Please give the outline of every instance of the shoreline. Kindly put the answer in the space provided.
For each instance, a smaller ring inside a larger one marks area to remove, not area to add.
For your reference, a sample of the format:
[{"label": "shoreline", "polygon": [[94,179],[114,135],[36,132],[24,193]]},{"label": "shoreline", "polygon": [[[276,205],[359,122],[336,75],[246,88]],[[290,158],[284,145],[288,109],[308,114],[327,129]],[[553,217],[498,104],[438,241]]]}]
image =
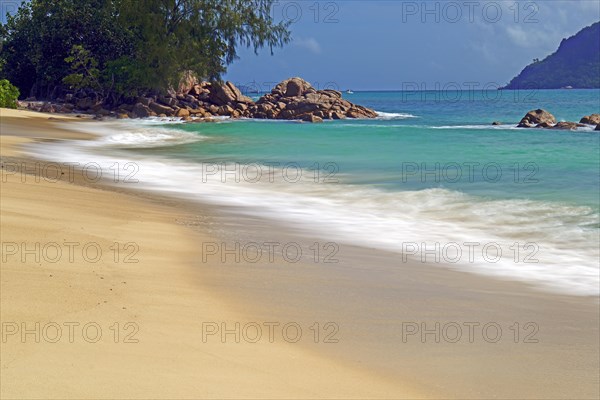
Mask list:
[{"label": "shoreline", "polygon": [[[278,342],[257,344],[202,341],[203,321],[223,320],[238,321],[245,318],[222,301],[222,297],[206,291],[192,266],[198,255],[197,242],[209,240],[207,235],[186,228],[176,222],[183,212],[159,201],[133,194],[118,193],[100,185],[84,186],[63,182],[19,182],[14,175],[7,175],[2,170],[2,235],[4,243],[76,241],[82,243],[98,243],[109,256],[98,263],[83,262],[79,257],[74,264],[61,258],[59,262],[38,264],[30,258],[24,263],[12,258],[1,264],[2,300],[1,317],[4,327],[17,323],[26,323],[29,330],[38,321],[44,328],[73,322],[98,324],[105,338],[96,343],[83,340],[79,331],[75,331],[74,342],[70,344],[65,330],[57,344],[48,341],[54,333],[44,331],[40,344],[31,336],[21,340],[11,333],[2,345],[2,398],[199,398],[276,398],[363,397],[394,398],[420,396],[412,388],[383,379],[367,371],[348,367],[308,352],[293,344]],[[135,243],[139,249],[135,256],[140,263],[113,262],[112,241],[120,244]],[[8,140],[2,131],[2,153],[14,155],[23,140]],[[120,323],[118,343],[113,342],[115,323]],[[61,132],[54,131],[56,138],[61,139]],[[124,341],[138,339],[138,343]]]},{"label": "shoreline", "polygon": [[[592,345],[598,332],[594,314],[597,304],[580,298],[539,292],[517,282],[499,280],[427,265],[394,265],[392,253],[350,246],[341,250],[339,265],[319,265],[302,262],[294,265],[279,260],[274,263],[220,263],[218,268],[209,268],[198,259],[198,243],[192,239],[188,250],[196,255],[186,260],[185,284],[211,294],[208,298],[223,301],[238,314],[233,318],[266,322],[274,318],[284,321],[300,321],[306,330],[315,319],[324,322],[337,318],[343,340],[335,346],[316,347],[304,343],[302,354],[320,353],[352,370],[364,368],[386,378],[381,382],[415,382],[421,393],[412,392],[408,397],[479,397],[495,393],[511,396],[520,393],[539,394],[542,389],[547,396],[561,396],[560,389],[569,386],[568,395],[573,395],[573,387],[581,383],[581,397],[597,394],[593,373],[597,370],[597,348]],[[546,340],[524,349],[523,343],[502,342],[496,347],[484,340],[473,343],[422,343],[418,340],[402,343],[398,331],[402,322],[468,322],[474,320],[499,323],[505,330],[515,322],[525,323],[534,318]],[[195,230],[207,231],[211,241],[248,239],[261,240],[270,236],[300,242],[308,240],[269,221],[220,213],[217,206],[193,205],[181,200],[163,199],[146,191],[126,195],[116,193],[146,210],[156,210],[147,201],[173,203],[165,205],[170,220],[181,213],[209,218],[210,222],[194,221]],[[571,352],[583,358],[587,373],[579,377],[562,376],[563,368],[576,361]],[[569,349],[569,331],[574,328],[581,330],[582,321],[586,327],[578,338],[582,342]],[[379,393],[397,399],[399,388],[378,382]],[[502,385],[529,371],[536,379],[519,381],[508,389]],[[478,377],[479,382],[461,382],[455,374]],[[229,343],[219,343],[213,351],[230,350]],[[102,188],[109,198],[115,190],[127,193],[126,189]],[[216,320],[231,318],[228,313],[217,313]],[[164,265],[154,267],[155,273],[164,273]],[[467,393],[468,384],[481,391]],[[182,228],[177,240],[189,235]],[[482,364],[464,365],[474,358]],[[505,355],[520,353],[516,360]],[[435,367],[424,359],[437,360]],[[347,393],[360,397],[354,388]],[[483,366],[490,367],[490,371],[479,371]],[[379,278],[373,277],[372,270],[377,270]],[[313,393],[317,397],[322,394],[315,389]],[[566,344],[568,352],[560,350]],[[171,293],[163,300],[170,301]],[[496,376],[500,370],[505,376]]]},{"label": "shoreline", "polygon": [[[258,163],[260,182],[238,180],[246,171],[236,162],[228,166],[236,169],[235,185],[228,177],[225,185],[227,158],[212,157],[205,149],[218,147],[232,138],[238,140],[231,132],[278,131],[269,123],[229,122],[197,128],[151,121],[119,123],[90,121],[65,125],[65,129],[74,130],[80,129],[98,135],[98,141],[52,143],[29,147],[29,155],[55,163],[90,164],[92,173],[99,168],[108,177],[115,178],[115,186],[134,190],[149,190],[222,208],[237,207],[240,214],[252,214],[276,224],[289,224],[310,230],[315,238],[396,252],[399,258],[401,246],[427,246],[458,239],[461,258],[457,261],[441,262],[428,259],[430,263],[504,279],[511,279],[538,284],[548,290],[585,296],[597,296],[597,252],[587,245],[597,232],[582,230],[562,218],[559,222],[567,224],[574,245],[551,239],[565,232],[549,231],[550,241],[545,241],[544,234],[515,235],[497,234],[488,228],[490,224],[506,222],[508,227],[545,226],[537,215],[574,214],[584,218],[590,207],[597,207],[595,200],[574,203],[567,200],[549,201],[540,196],[529,199],[527,195],[505,196],[494,187],[490,197],[481,189],[491,181],[485,176],[472,193],[465,183],[455,188],[450,185],[411,185],[419,178],[418,172],[407,178],[409,189],[387,191],[379,185],[353,185],[352,176],[340,175],[340,187],[311,180],[311,167],[301,168],[302,178],[296,186],[286,178],[284,168],[271,168],[266,160],[250,162],[250,168]],[[503,255],[499,260],[490,262],[483,253],[482,242],[500,247]],[[343,124],[319,127],[329,132],[339,133],[339,128],[347,128],[355,135],[361,126]],[[515,251],[511,246],[522,241],[537,243],[544,251],[529,248]],[[564,270],[561,263],[573,262],[573,253],[583,255],[573,267]],[[467,260],[472,251],[465,245],[470,242],[478,244],[473,260]],[[290,125],[289,132],[301,132],[305,127]],[[524,258],[533,253],[540,258],[529,263]],[[508,181],[512,172],[507,169],[502,182]],[[521,189],[513,185],[509,188],[516,193]],[[201,159],[190,159],[198,151]],[[131,175],[139,184],[128,181]],[[468,169],[461,174],[472,176]],[[512,163],[501,167],[511,169]],[[448,215],[447,209],[455,210]]]},{"label": "shoreline", "polygon": [[[530,284],[416,262],[400,263],[397,254],[370,248],[340,245],[339,264],[305,261],[296,264],[280,260],[270,263],[227,263],[228,268],[207,269],[197,262],[205,283],[210,282],[215,293],[224,294],[234,307],[250,314],[262,313],[264,322],[276,314],[278,320],[294,314],[297,321],[333,321],[344,331],[344,342],[337,345],[317,348],[306,345],[307,349],[329,355],[352,365],[368,367],[398,382],[409,377],[426,396],[434,398],[491,398],[493,393],[502,398],[530,398],[525,393],[530,393],[532,398],[567,398],[573,394],[573,382],[559,371],[573,363],[584,362],[586,377],[578,385],[588,382],[590,391],[579,395],[591,399],[598,381],[594,375],[597,368],[598,298],[546,292]],[[298,243],[307,250],[312,243],[309,237],[272,221],[243,216],[208,206],[212,211],[208,225],[237,227],[232,237],[230,229],[220,230],[221,243],[242,243],[267,241],[275,237],[282,243]],[[477,336],[471,344],[467,327],[474,322],[480,328],[488,324],[502,328],[501,339],[497,344]],[[423,339],[421,330],[404,341],[402,334],[405,324],[433,329],[438,322],[441,326],[439,344],[431,333]],[[448,332],[459,324],[463,335],[454,344]],[[466,383],[458,376],[476,376],[480,381]],[[521,335],[518,341],[510,329],[520,325]],[[577,330],[578,344],[572,342],[573,329]],[[535,329],[534,342],[524,340]],[[497,371],[505,371],[500,378]]]}]

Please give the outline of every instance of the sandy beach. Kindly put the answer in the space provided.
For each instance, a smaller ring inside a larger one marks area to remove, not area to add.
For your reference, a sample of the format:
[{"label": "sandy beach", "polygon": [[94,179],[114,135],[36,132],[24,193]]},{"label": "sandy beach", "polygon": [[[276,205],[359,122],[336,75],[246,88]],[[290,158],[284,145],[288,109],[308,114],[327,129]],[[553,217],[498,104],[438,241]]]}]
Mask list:
[{"label": "sandy beach", "polygon": [[2,158],[1,208],[2,264],[0,270],[2,336],[0,398],[328,398],[597,398],[599,394],[598,299],[556,294],[526,285],[418,263],[401,263],[395,254],[352,246],[340,246],[337,263],[291,262],[278,258],[269,262],[231,262],[207,253],[206,243],[266,242],[273,239],[310,245],[311,239],[269,221],[242,217],[227,210],[143,192],[131,193],[101,183],[40,179],[22,173],[35,162],[20,153],[19,146],[34,141],[90,139],[94,137],[62,129],[70,118],[1,109],[0,154]]},{"label": "sandy beach", "polygon": [[[200,255],[198,243],[209,240],[207,236],[177,224],[181,211],[153,202],[96,188],[83,187],[66,182],[20,181],[20,174],[6,174],[3,169],[1,199],[3,258],[1,273],[1,318],[3,330],[1,377],[1,398],[141,398],[363,398],[367,397],[414,398],[418,393],[410,387],[314,354],[296,345],[282,341],[250,343],[223,343],[218,339],[202,342],[203,322],[252,321],[252,315],[243,315],[228,306],[218,294],[206,289],[194,267]],[[39,138],[69,139],[74,135],[54,129],[47,115],[2,109],[2,158],[19,155],[16,145]],[[42,254],[41,261],[30,255],[21,261],[21,243],[28,245],[58,243],[64,252],[62,257],[51,254],[52,263]],[[91,242],[104,253],[98,260],[92,254],[86,259],[80,249]],[[38,338],[33,334],[21,336],[21,324],[34,331],[39,323]],[[17,243],[18,255],[7,255],[7,244]],[[73,247],[74,261],[69,260],[67,242],[81,243]],[[127,262],[124,257],[134,251],[124,249],[124,244],[134,244],[135,254]],[[111,247],[119,243],[121,253],[117,261]],[[61,327],[62,335],[57,337],[56,324]],[[72,343],[69,337],[69,325],[73,328]],[[19,332],[9,335],[15,325]],[[85,335],[82,327],[91,325]],[[96,340],[98,328],[103,336]]]},{"label": "sandy beach", "polygon": [[0,0],[0,399],[145,400],[265,400],[425,399],[436,400],[600,400],[600,2],[588,0],[465,2],[392,1],[164,0]]}]

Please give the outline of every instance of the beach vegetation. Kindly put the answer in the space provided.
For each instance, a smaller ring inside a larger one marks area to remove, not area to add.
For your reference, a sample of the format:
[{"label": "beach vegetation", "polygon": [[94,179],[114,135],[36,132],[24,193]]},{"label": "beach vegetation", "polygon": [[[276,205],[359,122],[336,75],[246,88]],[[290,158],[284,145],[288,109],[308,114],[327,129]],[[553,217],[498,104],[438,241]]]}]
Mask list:
[{"label": "beach vegetation", "polygon": [[65,58],[65,61],[70,65],[73,72],[62,79],[63,82],[73,88],[81,89],[82,88],[94,88],[98,90],[102,90],[102,85],[99,80],[100,72],[98,69],[98,62],[95,58],[91,56],[90,52],[80,45],[73,45],[70,56]]},{"label": "beach vegetation", "polygon": [[0,82],[0,107],[17,109],[17,100],[20,93],[18,88],[10,83],[7,79],[2,79]]},{"label": "beach vegetation", "polygon": [[116,101],[150,92],[163,93],[177,86],[182,76],[190,71],[199,78],[218,80],[236,58],[240,47],[252,48],[256,52],[262,48],[274,49],[290,42],[289,22],[275,22],[271,15],[273,0],[32,0],[22,3],[15,14],[7,16],[7,22],[0,27],[0,58],[6,63],[0,74],[0,78],[10,79],[25,95],[51,99],[69,90],[85,88],[96,91],[104,100]]}]

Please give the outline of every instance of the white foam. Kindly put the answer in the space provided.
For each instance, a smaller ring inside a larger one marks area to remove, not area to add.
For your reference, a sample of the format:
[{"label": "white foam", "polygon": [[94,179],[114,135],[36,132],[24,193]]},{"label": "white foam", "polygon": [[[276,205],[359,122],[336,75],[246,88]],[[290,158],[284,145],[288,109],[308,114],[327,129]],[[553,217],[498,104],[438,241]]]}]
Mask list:
[{"label": "white foam", "polygon": [[475,129],[479,130],[484,129],[505,130],[510,129],[510,130],[515,129],[521,129],[516,127],[516,124],[510,124],[494,125],[490,124],[484,125],[478,124],[480,125],[451,125],[431,126],[427,126],[427,128],[436,129],[462,129],[460,130],[469,129]]},{"label": "white foam", "polygon": [[393,113],[377,111],[376,112],[378,115],[377,119],[386,120],[399,120],[413,118],[418,118],[420,117],[407,113]]},{"label": "white foam", "polygon": [[[600,219],[597,212],[586,207],[529,200],[487,200],[445,189],[429,189],[416,191],[386,192],[373,187],[337,184],[315,183],[310,172],[299,183],[291,183],[284,179],[281,170],[273,170],[275,178],[272,182],[266,176],[257,183],[243,182],[236,183],[220,174],[208,174],[201,163],[191,163],[155,156],[151,158],[131,153],[124,155],[111,148],[110,153],[103,151],[107,144],[113,145],[124,139],[126,147],[148,140],[113,130],[111,126],[105,125],[100,140],[37,144],[29,147],[31,153],[39,157],[59,162],[95,162],[108,170],[116,162],[122,165],[132,161],[140,167],[135,177],[140,183],[130,184],[127,188],[159,191],[165,194],[222,205],[236,206],[242,213],[284,221],[311,231],[313,235],[327,241],[355,244],[400,253],[404,243],[425,244],[424,248],[431,249],[438,243],[442,246],[451,243],[481,243],[473,259],[463,258],[454,265],[442,259],[444,265],[463,270],[519,280],[557,291],[577,295],[598,296],[600,251],[598,247]],[[524,248],[518,262],[514,262],[511,247],[516,242],[521,244],[533,243],[539,248],[534,257],[538,262],[523,263],[523,257],[530,253]],[[504,255],[497,263],[484,258],[481,248],[488,243],[498,244]],[[165,145],[173,143],[160,132],[148,141]],[[189,134],[185,132],[174,132],[175,136]],[[98,125],[93,124],[94,132],[98,132]],[[430,255],[427,262],[436,262]]]},{"label": "white foam", "polygon": [[190,132],[176,130],[164,128],[153,128],[151,129],[138,129],[121,132],[102,137],[102,141],[108,146],[134,148],[143,148],[162,147],[190,143],[205,140],[206,137]]},{"label": "white foam", "polygon": [[[137,126],[142,125],[153,125],[151,126],[159,125],[182,124],[188,122],[179,117],[149,117],[145,118],[128,120],[127,119],[118,121],[121,123],[133,125]],[[231,119],[229,116],[211,116],[210,119],[219,122],[227,121]],[[196,117],[190,117],[194,120],[199,120],[204,118]]]},{"label": "white foam", "polygon": [[[420,126],[433,129],[477,129],[479,130],[483,129],[510,130],[527,130],[538,131],[541,129],[531,128],[523,128],[517,127],[517,123],[513,124],[508,124],[494,125],[490,124],[484,125],[452,125],[430,126]],[[586,126],[582,127],[579,127],[575,130],[571,131],[567,130],[565,131],[574,133],[581,132],[593,132],[595,127],[593,126]],[[555,131],[561,131],[559,130],[552,130]]]},{"label": "white foam", "polygon": [[[85,146],[97,148],[102,147],[133,148],[146,148],[170,146],[195,142],[206,140],[208,137],[173,127],[161,127],[165,121],[148,119],[144,120],[111,122],[94,122],[92,134],[98,137],[97,140],[78,143],[81,146]],[[90,122],[73,122],[63,127],[74,131],[87,131],[91,129]],[[181,124],[176,121],[169,121],[178,125]]]}]

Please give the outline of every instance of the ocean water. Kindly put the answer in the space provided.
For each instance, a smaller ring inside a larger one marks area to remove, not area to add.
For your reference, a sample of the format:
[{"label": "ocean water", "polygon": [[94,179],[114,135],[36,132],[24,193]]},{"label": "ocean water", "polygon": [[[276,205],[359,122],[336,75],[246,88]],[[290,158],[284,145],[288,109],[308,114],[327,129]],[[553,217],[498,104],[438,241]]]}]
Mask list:
[{"label": "ocean water", "polygon": [[[373,120],[345,120],[311,124],[288,121],[230,120],[222,119],[215,123],[184,124],[176,121],[154,119],[71,125],[72,129],[91,129],[101,137],[95,141],[38,145],[30,150],[47,159],[96,162],[108,170],[117,163],[125,178],[129,172],[138,182],[130,187],[156,190],[166,194],[236,207],[239,213],[277,220],[310,233],[319,241],[354,244],[396,252],[398,264],[412,258],[431,264],[528,282],[537,287],[577,295],[598,296],[600,284],[600,135],[591,127],[572,132],[514,128],[526,111],[544,107],[560,120],[578,121],[582,116],[600,112],[600,90],[527,91],[361,92],[343,95],[347,100],[378,110],[380,117]],[[500,121],[503,125],[491,126],[492,121]]]}]

